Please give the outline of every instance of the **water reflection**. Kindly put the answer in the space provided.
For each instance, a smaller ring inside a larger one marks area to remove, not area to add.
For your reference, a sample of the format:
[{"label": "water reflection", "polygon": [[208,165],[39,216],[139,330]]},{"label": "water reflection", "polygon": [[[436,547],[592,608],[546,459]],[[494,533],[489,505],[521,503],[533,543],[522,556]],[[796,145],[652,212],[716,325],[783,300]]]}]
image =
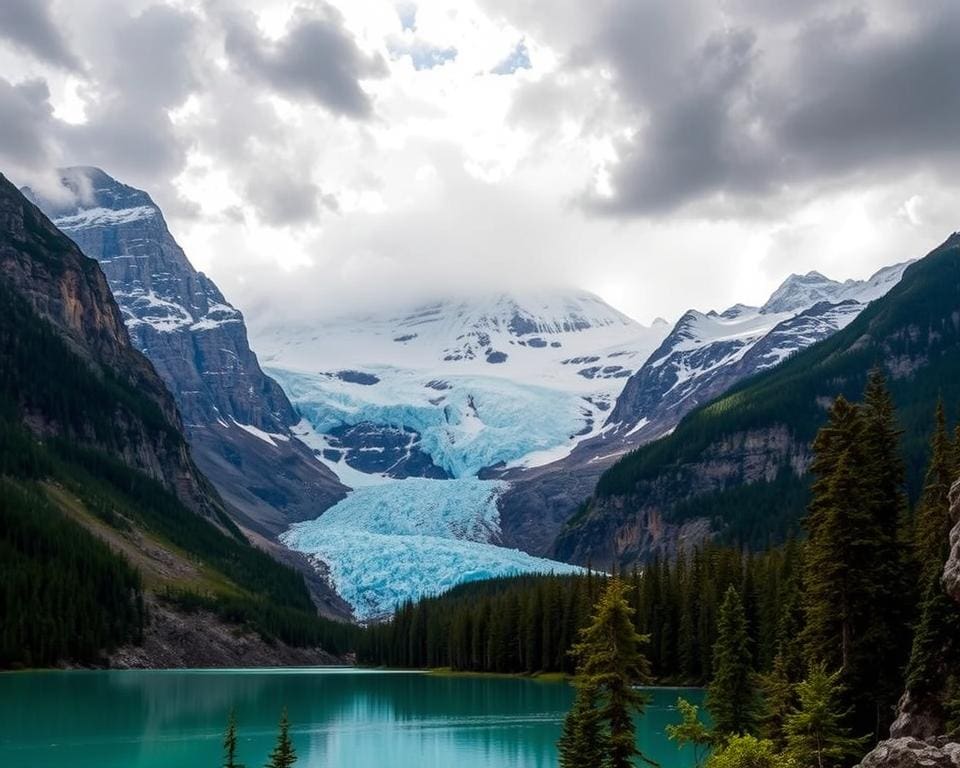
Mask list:
[{"label": "water reflection", "polygon": [[[304,768],[427,768],[431,766],[537,768],[556,765],[554,744],[573,695],[569,685],[516,679],[439,677],[420,674],[308,669],[304,670],[98,672],[49,672],[0,675],[0,766],[99,768],[199,767],[219,765],[221,734],[229,708],[235,706],[240,727],[239,759],[249,766],[262,765],[272,746],[279,714],[284,705],[289,709],[294,740]],[[677,717],[671,709],[678,692],[658,689],[647,714],[639,724],[641,744],[666,768],[686,768],[691,762],[664,739],[663,727]],[[698,702],[703,695],[696,691],[684,693]]]}]

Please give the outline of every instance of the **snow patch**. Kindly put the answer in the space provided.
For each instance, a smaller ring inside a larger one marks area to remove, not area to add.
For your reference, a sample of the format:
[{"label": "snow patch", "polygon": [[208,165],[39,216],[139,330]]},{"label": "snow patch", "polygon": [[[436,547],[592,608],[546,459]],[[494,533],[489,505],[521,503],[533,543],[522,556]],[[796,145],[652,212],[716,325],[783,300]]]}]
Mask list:
[{"label": "snow patch", "polygon": [[61,231],[69,231],[96,226],[114,226],[128,223],[157,216],[159,212],[153,206],[138,206],[130,208],[116,210],[100,207],[81,210],[75,214],[58,217],[52,221]]}]

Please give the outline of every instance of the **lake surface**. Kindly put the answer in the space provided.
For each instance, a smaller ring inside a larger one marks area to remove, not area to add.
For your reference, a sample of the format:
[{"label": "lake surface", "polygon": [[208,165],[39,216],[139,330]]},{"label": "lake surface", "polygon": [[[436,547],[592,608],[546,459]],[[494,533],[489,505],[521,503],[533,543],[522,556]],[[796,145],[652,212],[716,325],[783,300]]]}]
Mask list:
[{"label": "lake surface", "polygon": [[[231,706],[236,708],[239,731],[238,758],[249,768],[263,766],[272,747],[281,710],[288,707],[299,768],[541,768],[556,766],[555,744],[574,693],[567,683],[491,677],[444,677],[419,673],[325,669],[285,669],[281,670],[63,671],[0,674],[0,766],[7,768],[215,768],[221,764],[223,729]],[[663,726],[677,720],[673,706],[679,694],[699,704],[704,694],[698,690],[652,689],[652,702],[639,724],[638,739],[647,754],[666,768],[689,768],[693,760],[665,739]]]}]

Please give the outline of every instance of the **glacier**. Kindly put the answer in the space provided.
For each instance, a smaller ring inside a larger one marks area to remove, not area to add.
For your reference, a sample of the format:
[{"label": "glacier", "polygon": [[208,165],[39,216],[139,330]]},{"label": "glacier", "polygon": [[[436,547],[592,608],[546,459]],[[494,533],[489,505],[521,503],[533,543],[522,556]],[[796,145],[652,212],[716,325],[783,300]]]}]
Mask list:
[{"label": "glacier", "polygon": [[356,489],[316,519],[293,524],[280,538],[288,547],[307,554],[327,575],[339,594],[351,605],[358,620],[367,622],[387,617],[402,601],[440,593],[462,582],[526,573],[579,573],[581,568],[495,545],[499,532],[498,496],[505,490],[507,483],[470,478],[447,480],[411,478]]},{"label": "glacier", "polygon": [[478,376],[446,376],[441,383],[447,388],[439,391],[434,376],[370,366],[364,369],[377,375],[381,381],[373,385],[353,384],[330,374],[303,373],[270,366],[265,369],[279,382],[301,415],[318,434],[325,434],[338,427],[369,423],[414,431],[420,435],[419,449],[428,454],[434,463],[455,478],[470,478],[486,467],[514,462],[530,454],[574,444],[586,424],[602,420],[595,404],[572,392],[497,378]]}]

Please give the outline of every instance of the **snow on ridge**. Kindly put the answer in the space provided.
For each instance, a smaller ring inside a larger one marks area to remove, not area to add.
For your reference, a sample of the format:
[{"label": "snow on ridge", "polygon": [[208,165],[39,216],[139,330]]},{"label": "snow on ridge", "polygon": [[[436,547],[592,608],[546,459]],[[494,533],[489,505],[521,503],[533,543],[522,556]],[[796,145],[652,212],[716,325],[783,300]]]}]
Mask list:
[{"label": "snow on ridge", "polygon": [[56,218],[52,221],[58,228],[64,231],[71,231],[87,227],[102,226],[115,226],[153,217],[158,215],[159,211],[155,207],[146,205],[122,209],[113,209],[101,207],[82,209],[76,213]]}]

